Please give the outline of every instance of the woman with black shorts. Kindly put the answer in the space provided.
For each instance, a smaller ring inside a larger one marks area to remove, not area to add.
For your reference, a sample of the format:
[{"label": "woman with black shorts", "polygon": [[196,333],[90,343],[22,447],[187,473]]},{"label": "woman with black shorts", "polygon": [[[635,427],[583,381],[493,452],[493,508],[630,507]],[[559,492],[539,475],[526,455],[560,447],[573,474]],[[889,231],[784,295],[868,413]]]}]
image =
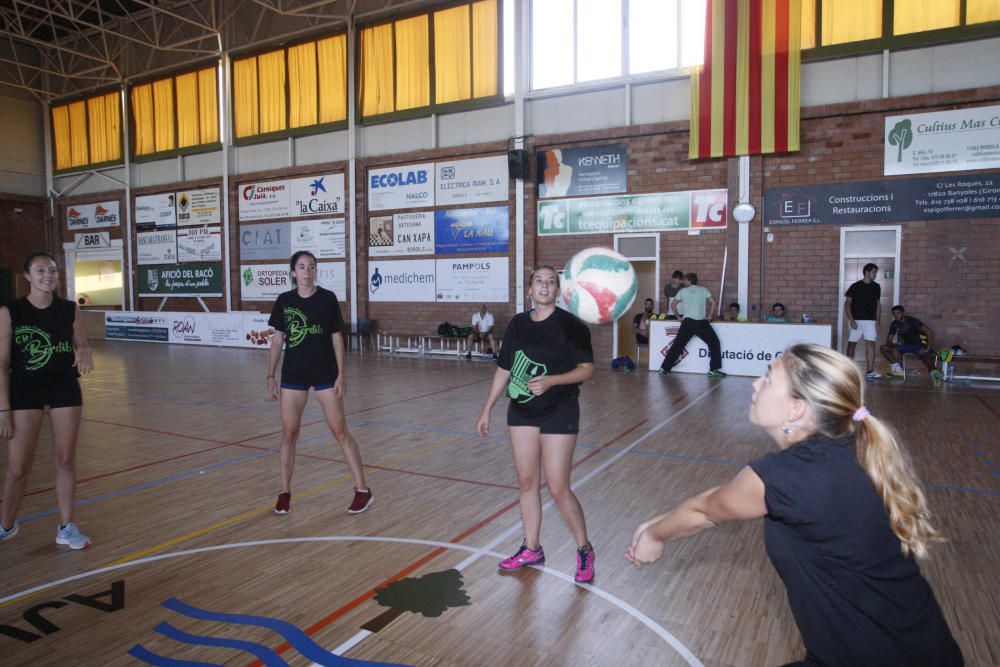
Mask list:
[{"label": "woman with black shorts", "polygon": [[[267,392],[269,400],[280,400],[283,435],[280,450],[281,472],[281,488],[274,510],[278,515],[290,512],[291,487],[296,445],[310,386],[314,389],[328,425],[340,446],[354,479],[355,493],[347,512],[353,514],[365,511],[373,503],[373,494],[366,484],[359,447],[348,431],[344,412],[343,397],[347,390],[346,383],[341,372],[345,348],[343,334],[344,325],[338,301],[334,293],[316,285],[317,268],[315,257],[309,252],[299,251],[290,260],[291,278],[296,288],[280,295],[274,305],[268,324],[275,329],[270,353]],[[280,391],[275,375],[284,348],[285,355],[282,365]]]},{"label": "woman with black shorts", "polygon": [[24,275],[29,285],[29,294],[0,307],[0,438],[8,439],[8,463],[0,512],[0,541],[11,539],[18,533],[17,515],[25,490],[44,416],[44,408],[48,406],[56,474],[56,490],[60,519],[55,542],[77,550],[89,547],[90,539],[81,533],[73,522],[75,499],[75,455],[82,408],[82,397],[78,377],[91,371],[93,367],[92,355],[86,339],[78,305],[56,296],[60,275],[54,258],[46,253],[34,253],[24,262]]},{"label": "woman with black shorts", "polygon": [[491,409],[505,390],[510,399],[507,421],[520,490],[520,506],[525,537],[518,551],[498,564],[501,571],[511,571],[526,566],[545,564],[545,557],[540,542],[541,510],[540,472],[543,467],[549,491],[578,545],[575,580],[583,584],[594,579],[594,551],[589,541],[582,507],[570,486],[571,463],[579,429],[579,385],[593,375],[593,356],[589,329],[575,316],[554,306],[559,290],[559,276],[551,266],[541,266],[529,278],[529,295],[534,305],[532,311],[514,316],[506,330],[491,388],[477,423],[477,430],[483,438],[489,434]]}]

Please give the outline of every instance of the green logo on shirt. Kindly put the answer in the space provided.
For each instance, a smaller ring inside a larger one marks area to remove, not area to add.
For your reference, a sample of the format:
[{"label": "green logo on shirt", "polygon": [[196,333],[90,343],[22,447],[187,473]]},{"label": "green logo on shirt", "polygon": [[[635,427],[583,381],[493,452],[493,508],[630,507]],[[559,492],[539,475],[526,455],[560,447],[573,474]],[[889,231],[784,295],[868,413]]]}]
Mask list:
[{"label": "green logo on shirt", "polygon": [[310,326],[307,317],[303,312],[296,308],[286,307],[284,312],[288,337],[288,347],[292,348],[302,343],[305,338],[308,334],[322,334],[323,330],[322,326],[318,324]]},{"label": "green logo on shirt", "polygon": [[72,346],[67,340],[54,344],[46,331],[34,326],[19,326],[14,329],[14,342],[27,356],[26,370],[35,371],[44,368],[49,362],[54,354],[72,352]]},{"label": "green logo on shirt", "polygon": [[530,379],[534,377],[547,374],[547,366],[532,360],[521,350],[516,350],[507,389],[507,394],[511,399],[520,403],[526,403],[535,397],[528,388],[527,384]]}]

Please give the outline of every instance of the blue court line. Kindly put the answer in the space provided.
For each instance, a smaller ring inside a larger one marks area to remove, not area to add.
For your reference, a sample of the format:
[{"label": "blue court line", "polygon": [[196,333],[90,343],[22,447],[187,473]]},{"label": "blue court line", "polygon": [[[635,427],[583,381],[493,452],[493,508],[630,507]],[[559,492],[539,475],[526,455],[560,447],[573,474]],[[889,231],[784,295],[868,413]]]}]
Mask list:
[{"label": "blue court line", "polygon": [[980,443],[973,443],[972,448],[976,454],[984,463],[993,476],[997,476],[1000,477],[1000,467],[994,464],[991,457]]},{"label": "blue court line", "polygon": [[139,660],[155,667],[219,667],[217,663],[209,663],[197,661],[183,660],[174,659],[161,656],[150,651],[140,644],[136,644],[127,653]]},{"label": "blue court line", "polygon": [[279,656],[274,650],[260,644],[244,640],[201,636],[188,633],[175,628],[166,622],[162,622],[153,629],[167,637],[186,644],[230,648],[250,653],[268,667],[288,667],[288,663]]}]

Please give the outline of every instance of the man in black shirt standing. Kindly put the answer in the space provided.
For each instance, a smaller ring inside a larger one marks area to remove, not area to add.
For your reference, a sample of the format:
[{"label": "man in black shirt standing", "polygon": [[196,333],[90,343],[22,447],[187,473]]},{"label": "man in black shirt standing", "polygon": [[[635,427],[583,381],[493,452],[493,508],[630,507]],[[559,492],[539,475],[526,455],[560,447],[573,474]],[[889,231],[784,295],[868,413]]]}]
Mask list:
[{"label": "man in black shirt standing", "polygon": [[881,287],[875,280],[879,268],[871,262],[863,266],[863,279],[852,284],[845,294],[844,308],[849,327],[846,355],[853,360],[857,342],[863,338],[865,342],[867,372],[865,376],[866,380],[873,380],[883,376],[874,369],[875,359],[875,343],[878,336],[879,322],[881,311],[880,307]]}]

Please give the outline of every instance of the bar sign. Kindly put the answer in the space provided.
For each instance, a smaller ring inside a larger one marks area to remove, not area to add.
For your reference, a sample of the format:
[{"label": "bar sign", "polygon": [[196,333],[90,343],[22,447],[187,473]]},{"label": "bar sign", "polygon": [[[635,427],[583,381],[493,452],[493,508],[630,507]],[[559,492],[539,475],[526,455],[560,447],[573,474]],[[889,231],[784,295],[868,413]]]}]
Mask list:
[{"label": "bar sign", "polygon": [[90,233],[81,233],[75,234],[76,249],[99,248],[107,248],[111,246],[110,232],[92,232]]}]

